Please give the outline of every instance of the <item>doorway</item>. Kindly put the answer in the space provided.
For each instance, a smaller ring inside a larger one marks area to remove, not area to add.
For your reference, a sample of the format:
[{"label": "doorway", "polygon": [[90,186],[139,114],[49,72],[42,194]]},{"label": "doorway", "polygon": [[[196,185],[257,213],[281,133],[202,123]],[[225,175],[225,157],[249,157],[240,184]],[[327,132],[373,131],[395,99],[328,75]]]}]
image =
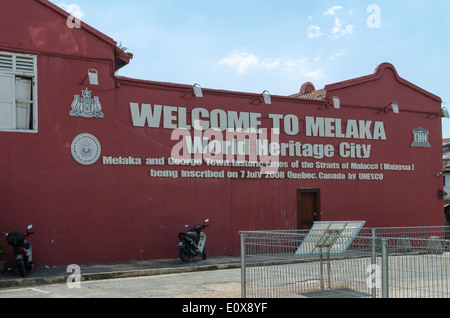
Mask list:
[{"label": "doorway", "polygon": [[300,230],[306,230],[310,229],[313,225],[314,221],[320,221],[321,217],[320,196],[320,189],[298,189],[297,192],[297,228]]}]

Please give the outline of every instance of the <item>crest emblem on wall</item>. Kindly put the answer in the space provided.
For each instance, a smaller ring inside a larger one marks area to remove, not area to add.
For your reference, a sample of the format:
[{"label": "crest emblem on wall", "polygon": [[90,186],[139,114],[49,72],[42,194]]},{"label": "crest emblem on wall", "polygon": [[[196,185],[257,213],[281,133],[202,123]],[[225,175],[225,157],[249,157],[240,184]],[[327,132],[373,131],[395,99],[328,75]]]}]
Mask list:
[{"label": "crest emblem on wall", "polygon": [[98,97],[91,98],[92,92],[87,88],[82,91],[82,97],[79,95],[75,95],[71,107],[70,116],[76,117],[91,118],[104,118],[104,115],[102,111],[102,107]]},{"label": "crest emblem on wall", "polygon": [[101,147],[100,143],[96,137],[90,134],[85,133],[77,136],[73,141],[71,147],[71,152],[73,157],[76,161],[82,165],[88,166],[93,164],[99,160],[101,153]]}]

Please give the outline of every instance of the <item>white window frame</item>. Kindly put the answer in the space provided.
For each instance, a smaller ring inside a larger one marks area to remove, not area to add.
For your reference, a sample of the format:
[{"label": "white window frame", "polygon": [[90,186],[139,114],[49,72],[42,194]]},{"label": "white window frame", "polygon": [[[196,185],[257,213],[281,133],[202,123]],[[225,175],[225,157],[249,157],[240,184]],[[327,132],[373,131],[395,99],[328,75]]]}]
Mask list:
[{"label": "white window frame", "polygon": [[[0,76],[4,79],[10,78],[12,86],[11,95],[2,100],[7,103],[9,98],[11,101],[11,117],[8,124],[0,124],[0,132],[13,132],[34,133],[38,133],[38,100],[37,65],[37,55],[16,53],[0,51]],[[23,102],[31,104],[32,110],[30,115],[32,120],[31,129],[18,129],[16,115],[18,103],[25,103]],[[16,78],[29,78],[32,82],[32,100],[23,101],[16,98]],[[0,96],[1,98],[6,96]]]}]

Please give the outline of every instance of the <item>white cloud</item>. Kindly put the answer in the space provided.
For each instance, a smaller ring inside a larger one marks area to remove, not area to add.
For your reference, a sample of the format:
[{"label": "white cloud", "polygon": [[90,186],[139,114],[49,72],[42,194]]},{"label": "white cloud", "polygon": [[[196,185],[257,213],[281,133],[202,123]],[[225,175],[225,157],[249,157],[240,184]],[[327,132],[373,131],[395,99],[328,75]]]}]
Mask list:
[{"label": "white cloud", "polygon": [[70,4],[66,5],[65,3],[61,3],[57,5],[75,17],[81,20],[84,14],[84,13],[81,8],[78,4]]},{"label": "white cloud", "polygon": [[303,73],[306,79],[311,80],[316,80],[321,79],[325,77],[325,74],[324,74],[322,69],[320,68],[316,68],[318,69],[311,70],[307,70]]},{"label": "white cloud", "polygon": [[[334,25],[331,30],[332,38],[337,39],[341,36],[342,36],[353,33],[354,29],[354,25],[349,24],[339,18],[336,14],[338,10],[342,10],[344,6],[337,5],[339,6],[334,6],[328,9],[324,14],[325,15],[335,16],[334,19]],[[308,33],[308,37],[312,37],[313,36],[309,36],[311,34],[312,30],[308,29]],[[349,10],[347,14],[353,14],[353,10]]]},{"label": "white cloud", "polygon": [[343,49],[339,50],[338,52],[329,58],[331,59],[329,60],[333,61],[337,59],[338,57],[345,56],[347,55],[347,51]]},{"label": "white cloud", "polygon": [[[324,73],[322,68],[318,68],[309,63],[306,58],[297,59],[297,60],[290,59],[283,61],[280,59],[272,59],[266,58],[262,59],[250,53],[243,52],[241,53],[233,53],[228,57],[221,59],[218,63],[226,66],[235,67],[238,74],[242,74],[254,70],[263,68],[266,69],[275,69],[280,68],[281,71],[303,77],[309,80],[317,80],[325,77]],[[317,57],[315,61],[321,58]]]},{"label": "white cloud", "polygon": [[339,5],[340,6],[334,6],[327,10],[324,14],[325,15],[333,15],[337,12],[336,11],[343,9],[343,7]]},{"label": "white cloud", "polygon": [[249,69],[257,67],[259,64],[259,58],[254,55],[247,53],[235,53],[228,57],[223,59],[219,61],[219,64],[224,64],[230,66],[234,66],[237,68],[237,72],[240,74],[247,72]]},{"label": "white cloud", "polygon": [[353,33],[354,27],[353,25],[347,25],[343,31],[342,29],[342,34],[344,35]]},{"label": "white cloud", "polygon": [[308,38],[317,38],[323,35],[319,26],[311,25],[308,28],[307,32]]},{"label": "white cloud", "polygon": [[340,31],[343,24],[343,22],[337,17],[335,17],[335,24],[332,30],[332,34],[335,34],[339,32]]},{"label": "white cloud", "polygon": [[354,26],[350,24],[348,24],[344,26],[344,21],[341,20],[337,17],[335,17],[335,22],[334,26],[332,30],[332,33],[336,39],[339,38],[340,35],[345,35],[353,33],[354,29]]},{"label": "white cloud", "polygon": [[262,62],[262,66],[266,68],[271,69],[277,68],[280,64],[280,59],[278,59],[276,60],[264,62]]},{"label": "white cloud", "polygon": [[325,77],[325,75],[322,68],[315,68],[310,64],[306,58],[300,58],[302,59],[294,60],[288,60],[285,64],[284,71],[291,73],[296,73],[304,77],[308,80],[315,80],[320,79]]},{"label": "white cloud", "polygon": [[280,59],[266,59],[260,60],[262,59],[250,53],[243,52],[239,53],[234,53],[228,57],[224,58],[219,61],[219,64],[226,65],[232,67],[236,67],[237,73],[240,74],[246,73],[252,69],[256,69],[261,67],[268,69],[273,69],[277,68],[280,64]]}]

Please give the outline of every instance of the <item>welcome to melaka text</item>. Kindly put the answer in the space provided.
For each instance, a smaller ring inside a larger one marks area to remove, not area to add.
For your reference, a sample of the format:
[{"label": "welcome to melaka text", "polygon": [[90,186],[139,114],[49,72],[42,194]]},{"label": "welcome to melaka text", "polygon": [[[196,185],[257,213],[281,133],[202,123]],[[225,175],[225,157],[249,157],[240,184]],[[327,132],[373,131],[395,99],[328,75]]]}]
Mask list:
[{"label": "welcome to melaka text", "polygon": [[[183,107],[130,103],[130,109],[133,127],[139,127],[160,128],[173,130],[171,139],[176,142],[172,149],[172,157],[183,159],[199,159],[203,158],[219,160],[228,160],[273,161],[280,157],[299,157],[319,159],[331,158],[338,154],[341,158],[357,159],[369,159],[372,151],[372,144],[354,142],[354,140],[373,140],[386,141],[386,135],[384,123],[380,121],[361,120],[306,116],[302,121],[304,130],[300,133],[300,119],[295,115],[270,114],[264,119],[261,113],[251,112],[226,111],[221,109],[208,110],[204,108],[193,108],[189,117],[187,108]],[[349,141],[340,142],[337,146],[326,143],[309,143],[296,140],[290,140],[286,142],[280,142],[280,131],[290,138],[302,134],[306,137],[315,137],[349,139]],[[261,126],[262,119],[271,124],[269,128]]]}]

